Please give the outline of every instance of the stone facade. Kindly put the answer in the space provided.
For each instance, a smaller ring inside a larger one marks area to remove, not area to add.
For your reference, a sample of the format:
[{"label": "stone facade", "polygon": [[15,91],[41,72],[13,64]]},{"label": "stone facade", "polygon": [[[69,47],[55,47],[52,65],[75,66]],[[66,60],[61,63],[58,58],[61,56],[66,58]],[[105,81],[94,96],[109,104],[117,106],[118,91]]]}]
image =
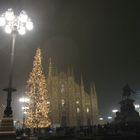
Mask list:
[{"label": "stone facade", "polygon": [[80,126],[93,125],[98,123],[98,112],[97,97],[96,93],[95,84],[92,84],[90,88],[90,93],[85,92],[83,81],[81,77],[81,83],[77,84],[74,77],[73,72],[68,71],[67,73],[62,73],[54,72],[54,68],[52,66],[51,59],[49,62],[47,82],[48,88],[48,95],[49,99],[48,103],[50,106],[50,113],[49,113],[52,124],[54,127],[61,126]]}]

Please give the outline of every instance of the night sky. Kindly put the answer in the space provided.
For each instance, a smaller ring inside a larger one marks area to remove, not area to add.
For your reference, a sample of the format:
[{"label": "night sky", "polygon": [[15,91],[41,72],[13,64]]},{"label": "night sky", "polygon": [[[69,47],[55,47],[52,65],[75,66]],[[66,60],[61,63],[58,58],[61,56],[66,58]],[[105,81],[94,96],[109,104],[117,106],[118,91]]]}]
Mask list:
[{"label": "night sky", "polygon": [[[17,88],[17,92],[13,94],[13,104],[15,113],[14,115],[17,120],[20,113],[16,107],[19,106],[18,99],[24,92],[27,79],[32,67],[32,63],[36,48],[39,47],[42,49],[43,59],[43,65],[45,74],[47,74],[48,58],[52,57],[53,64],[61,71],[66,71],[68,67],[73,67],[77,83],[78,82],[82,73],[87,91],[89,87],[89,83],[95,82],[97,91],[100,115],[109,115],[114,107],[117,107],[122,95],[122,87],[128,83],[130,87],[138,92],[140,91],[140,40],[139,42],[140,34],[140,13],[138,1],[128,0],[8,0],[1,0],[0,3],[0,15],[9,8],[12,7],[17,10],[17,12],[23,8],[26,11],[33,21],[35,26],[33,31],[29,32],[24,36],[18,36],[15,49],[14,78],[13,85]],[[6,94],[1,90],[7,86],[8,82],[9,65],[11,41],[10,35],[5,34],[1,27],[0,32],[0,97],[5,101],[0,101],[5,104]],[[134,98],[140,98],[140,95],[135,95]]]}]

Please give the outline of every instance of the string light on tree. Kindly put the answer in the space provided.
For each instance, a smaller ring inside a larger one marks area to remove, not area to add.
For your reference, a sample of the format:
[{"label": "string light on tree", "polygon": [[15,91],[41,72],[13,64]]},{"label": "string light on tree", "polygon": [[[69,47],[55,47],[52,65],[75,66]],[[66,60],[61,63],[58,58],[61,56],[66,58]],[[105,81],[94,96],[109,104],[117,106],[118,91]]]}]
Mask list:
[{"label": "string light on tree", "polygon": [[28,108],[27,111],[25,123],[26,127],[31,128],[42,128],[50,126],[51,123],[48,115],[49,111],[49,107],[47,93],[48,93],[47,88],[46,80],[44,75],[43,72],[41,61],[41,51],[39,48],[36,50],[36,54],[34,58],[33,64],[33,68],[31,73],[30,73],[28,81],[27,80],[26,94],[30,100],[30,101],[27,105]]}]

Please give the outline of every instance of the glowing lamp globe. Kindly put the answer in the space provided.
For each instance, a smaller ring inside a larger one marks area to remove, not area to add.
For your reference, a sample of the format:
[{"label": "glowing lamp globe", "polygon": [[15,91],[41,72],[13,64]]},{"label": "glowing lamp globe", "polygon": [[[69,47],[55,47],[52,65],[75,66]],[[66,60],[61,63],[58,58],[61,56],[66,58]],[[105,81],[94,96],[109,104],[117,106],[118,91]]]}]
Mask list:
[{"label": "glowing lamp globe", "polygon": [[4,26],[5,30],[5,32],[9,34],[14,33],[20,33],[18,34],[22,35],[26,34],[26,31],[29,30],[29,31],[33,29],[33,23],[26,13],[26,12],[22,10],[18,16],[14,15],[14,11],[12,9],[8,9],[7,11],[0,16],[0,26]]},{"label": "glowing lamp globe", "polygon": [[24,22],[22,23],[26,23],[28,19],[28,16],[25,11],[21,11],[20,15],[19,16],[19,21]]},{"label": "glowing lamp globe", "polygon": [[9,34],[13,31],[12,30],[10,26],[8,25],[6,25],[5,28],[5,32]]},{"label": "glowing lamp globe", "polygon": [[5,18],[4,17],[0,17],[0,26],[4,26],[6,23]]},{"label": "glowing lamp globe", "polygon": [[30,21],[26,23],[26,26],[27,30],[32,30],[33,28],[33,23]]},{"label": "glowing lamp globe", "polygon": [[18,32],[20,35],[24,35],[26,32],[25,28],[23,27],[21,27],[18,31]]},{"label": "glowing lamp globe", "polygon": [[8,11],[6,11],[5,16],[6,20],[11,21],[14,19],[14,13],[12,9],[8,9]]}]

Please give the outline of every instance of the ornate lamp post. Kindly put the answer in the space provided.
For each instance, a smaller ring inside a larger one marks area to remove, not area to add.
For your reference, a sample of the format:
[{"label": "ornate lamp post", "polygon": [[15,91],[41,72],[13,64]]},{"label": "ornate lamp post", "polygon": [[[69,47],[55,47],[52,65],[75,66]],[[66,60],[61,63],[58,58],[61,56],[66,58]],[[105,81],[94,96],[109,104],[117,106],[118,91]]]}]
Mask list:
[{"label": "ornate lamp post", "polygon": [[13,10],[12,9],[8,9],[7,11],[0,16],[0,26],[4,27],[5,32],[12,35],[12,40],[11,53],[10,64],[9,81],[8,88],[4,89],[4,91],[8,92],[7,97],[7,103],[6,107],[4,111],[4,117],[1,122],[0,133],[0,140],[2,136],[3,140],[4,138],[15,139],[16,135],[13,123],[13,118],[12,120],[13,114],[12,108],[11,106],[12,96],[12,92],[17,90],[12,87],[13,74],[13,70],[14,56],[14,52],[16,37],[18,34],[23,35],[25,34],[27,30],[32,30],[33,28],[33,24],[31,20],[28,16],[25,11],[21,11],[19,15],[17,16],[15,15]]},{"label": "ornate lamp post", "polygon": [[1,15],[0,20],[0,26],[4,27],[5,32],[12,35],[12,41],[11,54],[10,65],[9,82],[8,88],[4,89],[4,90],[8,92],[7,99],[7,105],[4,111],[4,117],[10,117],[14,116],[12,115],[13,113],[11,105],[12,97],[12,92],[17,90],[12,87],[13,73],[13,69],[14,55],[14,51],[16,38],[17,34],[23,35],[25,34],[27,30],[32,30],[33,28],[33,24],[31,20],[28,16],[25,11],[21,11],[19,15],[19,16],[14,15],[14,11],[12,9],[8,9],[6,12]]}]

